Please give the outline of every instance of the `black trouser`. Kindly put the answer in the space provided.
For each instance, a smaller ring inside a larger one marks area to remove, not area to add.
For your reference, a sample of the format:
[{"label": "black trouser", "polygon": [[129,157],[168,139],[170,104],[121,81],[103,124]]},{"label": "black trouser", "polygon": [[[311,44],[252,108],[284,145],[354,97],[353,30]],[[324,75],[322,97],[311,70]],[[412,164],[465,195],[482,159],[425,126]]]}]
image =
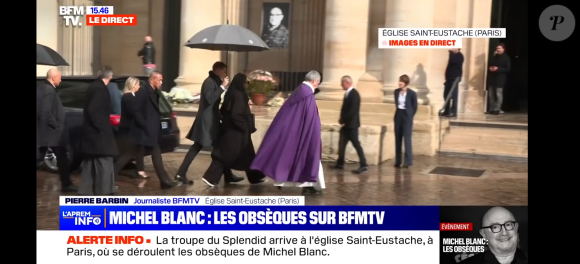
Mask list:
[{"label": "black trouser", "polygon": [[405,165],[412,165],[412,140],[413,118],[406,110],[401,109],[397,109],[394,120],[395,138],[395,146],[396,156],[395,165],[401,165],[402,159],[402,146],[404,140],[405,150]]},{"label": "black trouser", "polygon": [[144,146],[145,151],[149,151],[151,154],[151,159],[155,170],[158,177],[161,183],[167,183],[171,181],[166,170],[165,170],[163,161],[160,148],[158,144],[152,147],[150,146]]},{"label": "black trouser", "polygon": [[[189,168],[189,167],[197,155],[201,150],[203,147],[202,145],[196,142],[194,142],[194,143],[190,148],[185,156],[183,161],[178,170],[177,175],[181,176],[182,177],[186,177],[187,172]],[[224,173],[226,177],[231,177],[234,175],[233,174],[230,169],[226,169],[222,172]]]},{"label": "black trouser", "polygon": [[339,146],[339,156],[337,161],[337,165],[344,165],[345,161],[345,152],[347,144],[350,140],[358,155],[360,162],[360,166],[367,166],[367,164],[363,149],[362,148],[360,142],[358,138],[358,128],[350,128],[342,127],[340,131]]},{"label": "black trouser", "polygon": [[121,170],[125,167],[125,165],[129,162],[134,158],[136,162],[137,171],[144,171],[144,147],[140,145],[133,143],[128,143],[121,149],[119,157],[115,164],[115,179],[117,179]]},{"label": "black trouser", "polygon": [[[225,176],[226,181],[233,176],[231,169],[225,167],[223,163],[216,159],[212,159],[210,166],[204,174],[203,178],[214,185],[218,184],[221,178],[222,174]],[[247,168],[246,172],[247,178],[250,183],[257,183],[261,182],[265,175],[259,171],[252,170]]]},{"label": "black trouser", "polygon": [[[70,162],[68,157],[66,148],[62,146],[52,146],[51,149],[57,160],[58,171],[60,179],[61,184],[64,188],[73,184],[70,177]],[[40,147],[40,152],[45,154],[49,147]]]},{"label": "black trouser", "polygon": [[[451,95],[450,99],[445,108],[445,110],[444,114],[446,115],[451,114],[456,115],[457,113],[458,97],[458,87],[456,87]],[[446,99],[451,91],[455,79],[448,79],[445,81],[444,88],[444,99]]]}]

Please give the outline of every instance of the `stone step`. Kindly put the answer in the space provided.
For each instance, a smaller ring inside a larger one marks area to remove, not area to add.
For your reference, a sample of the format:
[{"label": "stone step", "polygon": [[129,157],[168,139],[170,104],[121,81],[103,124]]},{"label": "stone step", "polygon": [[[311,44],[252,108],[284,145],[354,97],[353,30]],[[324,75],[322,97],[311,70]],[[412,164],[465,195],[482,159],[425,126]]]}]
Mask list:
[{"label": "stone step", "polygon": [[528,147],[526,146],[509,145],[489,144],[460,143],[454,143],[443,142],[440,152],[462,153],[469,154],[480,155],[503,156],[524,157],[528,158]]},{"label": "stone step", "polygon": [[451,133],[446,135],[445,135],[443,139],[445,143],[461,143],[469,145],[473,143],[480,144],[497,144],[528,146],[528,138],[521,136],[517,137],[509,136],[497,135],[473,134],[469,134]]},{"label": "stone step", "polygon": [[528,130],[510,129],[494,128],[472,127],[463,127],[451,126],[448,133],[455,135],[467,135],[490,136],[504,137],[519,138],[523,138],[528,139]]},{"label": "stone step", "polygon": [[526,123],[506,122],[486,120],[485,121],[481,120],[477,121],[455,120],[450,120],[450,124],[455,127],[461,126],[462,127],[468,127],[491,128],[501,129],[524,130],[528,131],[528,124]]}]

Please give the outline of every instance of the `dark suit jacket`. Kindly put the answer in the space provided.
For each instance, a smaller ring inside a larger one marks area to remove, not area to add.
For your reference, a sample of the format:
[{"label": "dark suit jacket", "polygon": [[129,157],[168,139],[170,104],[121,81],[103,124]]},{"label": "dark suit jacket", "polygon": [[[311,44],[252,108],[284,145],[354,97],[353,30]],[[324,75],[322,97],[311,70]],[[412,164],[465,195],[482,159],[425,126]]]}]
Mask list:
[{"label": "dark suit jacket", "polygon": [[340,117],[341,124],[344,124],[344,128],[356,128],[360,127],[360,110],[361,100],[360,95],[354,87],[348,94],[348,96],[344,98],[341,110]]},{"label": "dark suit jacket", "polygon": [[[407,112],[408,116],[409,117],[413,118],[416,113],[418,106],[418,101],[416,92],[409,88],[407,88],[407,92],[405,102],[405,111]],[[395,105],[398,109],[399,100],[400,88],[396,88],[394,92],[395,101]]]},{"label": "dark suit jacket", "polygon": [[65,128],[65,113],[56,89],[47,80],[46,82],[37,87],[37,100],[36,104],[37,110],[37,146],[51,147],[52,146],[61,146],[66,143],[63,136]]},{"label": "dark suit jacket", "polygon": [[126,93],[122,95],[120,106],[121,104],[121,118],[119,128],[125,131],[130,131],[134,123],[136,123],[137,127],[141,129],[141,130],[146,128],[146,122],[142,115],[138,113],[136,114],[139,110],[137,107],[137,100],[136,96],[132,93]]},{"label": "dark suit jacket", "polygon": [[507,75],[511,70],[511,60],[509,56],[504,52],[503,54],[499,55],[495,55],[491,61],[489,67],[494,66],[498,67],[497,71],[493,72],[490,71],[488,75],[488,86],[491,86],[501,88],[505,88],[505,84],[507,79]]},{"label": "dark suit jacket", "polygon": [[219,106],[220,108],[221,94],[225,91],[220,87],[221,81],[213,72],[210,72],[210,76],[204,80],[202,85],[200,102],[196,118],[189,132],[185,137],[204,146],[213,146],[219,132],[220,119]]},{"label": "dark suit jacket", "polygon": [[85,105],[83,109],[83,123],[81,127],[81,132],[80,147],[82,154],[90,156],[98,156],[113,157],[118,155],[118,150],[116,142],[110,122],[110,95],[107,87],[101,79],[97,79],[88,86]]},{"label": "dark suit jacket", "polygon": [[158,145],[158,140],[161,128],[160,120],[161,120],[159,108],[159,94],[149,83],[145,83],[135,94],[135,107],[133,113],[134,120],[144,120],[144,124],[140,124],[139,122],[133,122],[131,128],[131,132],[139,145],[153,147]]}]

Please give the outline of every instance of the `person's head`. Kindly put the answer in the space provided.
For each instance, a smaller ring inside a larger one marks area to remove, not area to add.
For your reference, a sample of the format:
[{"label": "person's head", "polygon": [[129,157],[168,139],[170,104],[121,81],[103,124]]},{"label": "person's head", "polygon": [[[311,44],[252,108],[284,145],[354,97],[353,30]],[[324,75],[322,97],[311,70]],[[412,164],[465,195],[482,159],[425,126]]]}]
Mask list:
[{"label": "person's head", "polygon": [[220,61],[216,62],[215,62],[212,67],[212,71],[223,80],[227,75],[227,65],[224,63]]},{"label": "person's head", "polygon": [[313,71],[308,72],[305,77],[305,82],[307,82],[311,84],[314,88],[318,88],[318,84],[319,85],[321,80],[321,76],[318,72],[313,70]]},{"label": "person's head", "polygon": [[479,232],[481,236],[487,240],[491,252],[497,256],[502,256],[514,254],[517,248],[519,236],[518,235],[518,224],[510,211],[502,207],[493,207],[485,213],[482,219],[482,227]]},{"label": "person's head", "polygon": [[156,70],[149,75],[149,82],[153,89],[160,89],[162,85],[163,78],[162,73]]},{"label": "person's head", "polygon": [[47,71],[47,81],[49,82],[56,87],[57,86],[61,83],[61,72],[56,68],[52,68]]},{"label": "person's head", "polygon": [[234,77],[232,81],[231,80],[230,89],[233,87],[234,87],[234,89],[242,91],[242,92],[246,90],[247,89],[247,85],[248,79],[246,75],[241,73],[237,73]]},{"label": "person's head", "polygon": [[401,88],[407,88],[410,82],[410,80],[409,76],[405,74],[406,75],[401,75],[399,78],[398,87]]},{"label": "person's head", "polygon": [[147,36],[144,38],[144,42],[147,43],[151,43],[152,41],[152,37],[151,36]]},{"label": "person's head", "polygon": [[275,7],[270,10],[269,18],[269,22],[272,26],[276,26],[280,25],[284,17],[284,15],[281,9],[277,7]]},{"label": "person's head", "polygon": [[344,90],[346,90],[352,87],[353,83],[352,78],[350,76],[346,75],[341,78],[341,85]]},{"label": "person's head", "polygon": [[502,43],[501,43],[497,45],[496,48],[496,54],[503,54],[505,50],[505,45]]},{"label": "person's head", "polygon": [[104,66],[99,70],[97,75],[98,75],[100,79],[102,79],[106,86],[107,85],[108,85],[113,76],[113,72],[112,68],[108,66]]},{"label": "person's head", "polygon": [[461,49],[453,48],[455,49],[450,49],[450,51],[454,53],[458,53],[460,50]]},{"label": "person's head", "polygon": [[124,90],[123,88],[123,93],[136,92],[140,87],[140,82],[138,78],[134,77],[129,77],[125,83]]}]

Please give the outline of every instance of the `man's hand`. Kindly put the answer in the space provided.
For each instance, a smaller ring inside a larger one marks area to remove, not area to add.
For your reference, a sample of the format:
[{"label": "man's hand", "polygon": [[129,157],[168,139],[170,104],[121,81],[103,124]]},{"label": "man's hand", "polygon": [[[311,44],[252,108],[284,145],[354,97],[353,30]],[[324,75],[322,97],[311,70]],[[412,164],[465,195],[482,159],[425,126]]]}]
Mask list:
[{"label": "man's hand", "polygon": [[490,71],[495,72],[496,71],[498,67],[494,66],[492,66],[488,69],[490,69]]},{"label": "man's hand", "polygon": [[229,83],[229,77],[225,77],[223,81],[222,82],[222,86],[226,88],[227,88],[227,87]]}]

